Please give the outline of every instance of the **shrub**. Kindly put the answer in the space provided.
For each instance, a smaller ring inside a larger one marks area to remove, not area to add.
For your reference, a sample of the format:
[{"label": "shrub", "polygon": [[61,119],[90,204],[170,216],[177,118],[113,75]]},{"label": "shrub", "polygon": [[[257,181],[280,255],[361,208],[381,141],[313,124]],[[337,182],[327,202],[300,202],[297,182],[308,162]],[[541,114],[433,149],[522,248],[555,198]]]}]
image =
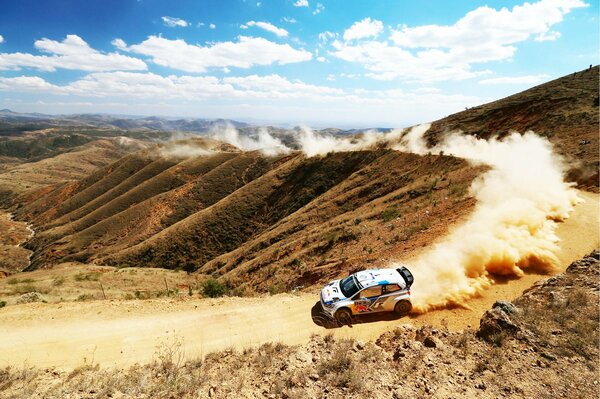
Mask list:
[{"label": "shrub", "polygon": [[399,215],[399,210],[395,207],[391,207],[389,208],[388,208],[382,212],[381,217],[382,218],[384,222],[388,222],[398,217]]},{"label": "shrub", "polygon": [[63,277],[58,277],[54,279],[52,283],[55,286],[62,286],[64,284],[65,280],[65,278]]},{"label": "shrub", "polygon": [[202,285],[202,291],[203,295],[213,298],[220,297],[224,295],[226,290],[224,285],[215,279],[212,278],[205,281]]},{"label": "shrub", "polygon": [[100,272],[95,272],[93,273],[79,273],[74,276],[74,280],[79,282],[84,281],[98,281],[100,276]]},{"label": "shrub", "polygon": [[0,301],[0,308],[2,308],[6,306],[7,302],[5,301]]},{"label": "shrub", "polygon": [[93,300],[94,298],[95,297],[91,294],[82,294],[78,296],[76,300],[79,301],[84,301]]}]

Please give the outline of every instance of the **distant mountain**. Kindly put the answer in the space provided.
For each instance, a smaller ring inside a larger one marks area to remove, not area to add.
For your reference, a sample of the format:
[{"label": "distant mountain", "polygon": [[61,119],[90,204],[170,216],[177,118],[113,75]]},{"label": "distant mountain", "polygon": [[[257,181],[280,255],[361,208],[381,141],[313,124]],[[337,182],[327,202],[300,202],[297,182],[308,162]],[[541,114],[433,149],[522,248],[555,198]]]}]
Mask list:
[{"label": "distant mountain", "polygon": [[4,109],[0,111],[0,130],[1,132],[3,123],[31,123],[40,124],[40,128],[45,128],[48,126],[84,126],[102,128],[112,128],[129,130],[136,129],[148,129],[162,131],[182,131],[197,132],[201,133],[209,131],[215,125],[229,124],[237,128],[241,128],[251,126],[245,123],[227,119],[195,119],[191,118],[181,119],[154,117],[116,116],[100,114],[49,115],[34,113],[20,113],[14,112],[8,109]]}]

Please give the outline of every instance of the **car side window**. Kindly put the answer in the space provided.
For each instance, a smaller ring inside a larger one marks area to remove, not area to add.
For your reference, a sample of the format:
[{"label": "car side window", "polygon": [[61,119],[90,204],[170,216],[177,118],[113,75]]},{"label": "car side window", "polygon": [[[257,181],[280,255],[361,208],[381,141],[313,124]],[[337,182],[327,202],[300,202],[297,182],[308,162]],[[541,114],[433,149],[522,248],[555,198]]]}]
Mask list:
[{"label": "car side window", "polygon": [[393,293],[391,292],[399,291],[400,289],[400,287],[396,284],[389,284],[384,286],[383,291],[384,294]]},{"label": "car side window", "polygon": [[375,286],[367,288],[360,292],[359,298],[367,298],[376,297],[381,295],[381,286]]}]

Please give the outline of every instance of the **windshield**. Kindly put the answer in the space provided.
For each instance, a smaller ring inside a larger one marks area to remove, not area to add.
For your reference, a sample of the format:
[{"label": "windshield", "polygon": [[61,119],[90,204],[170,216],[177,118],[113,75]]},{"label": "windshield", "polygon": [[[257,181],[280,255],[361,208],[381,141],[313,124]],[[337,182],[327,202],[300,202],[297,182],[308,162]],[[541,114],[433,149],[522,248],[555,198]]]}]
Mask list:
[{"label": "windshield", "polygon": [[340,281],[340,288],[342,292],[342,293],[346,298],[350,298],[351,297],[358,292],[360,288],[359,287],[356,282],[353,275],[350,275]]}]

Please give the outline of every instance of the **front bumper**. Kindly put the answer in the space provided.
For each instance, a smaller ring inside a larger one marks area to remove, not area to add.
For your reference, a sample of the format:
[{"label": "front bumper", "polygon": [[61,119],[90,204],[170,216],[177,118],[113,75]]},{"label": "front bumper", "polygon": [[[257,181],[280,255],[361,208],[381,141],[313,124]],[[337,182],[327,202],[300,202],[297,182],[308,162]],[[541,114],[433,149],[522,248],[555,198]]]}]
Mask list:
[{"label": "front bumper", "polygon": [[320,301],[323,312],[327,315],[331,317],[333,317],[335,310],[335,305],[333,304],[326,304],[323,299],[321,292],[320,294]]}]

